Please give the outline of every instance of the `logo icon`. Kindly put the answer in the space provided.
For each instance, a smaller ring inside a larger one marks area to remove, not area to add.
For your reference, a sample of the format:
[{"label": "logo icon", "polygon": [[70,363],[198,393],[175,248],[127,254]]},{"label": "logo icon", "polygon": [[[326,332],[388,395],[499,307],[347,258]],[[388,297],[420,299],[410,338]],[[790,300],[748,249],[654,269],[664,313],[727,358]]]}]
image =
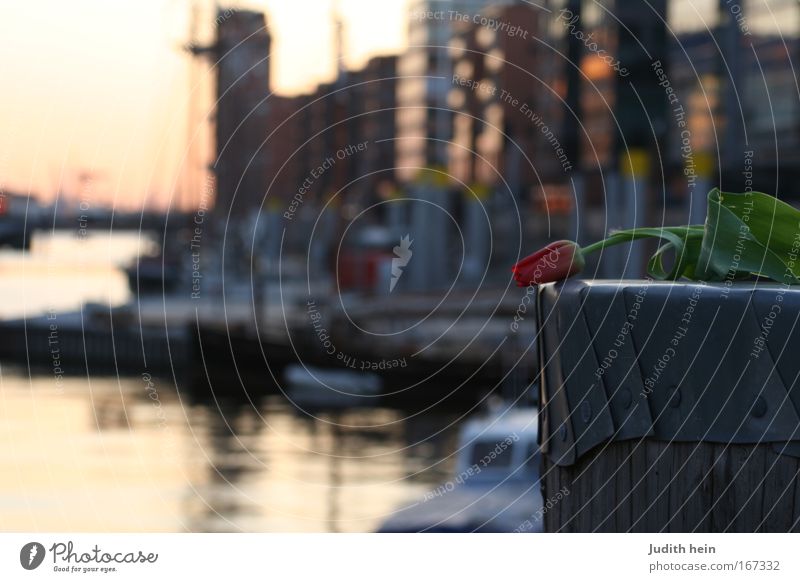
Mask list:
[{"label": "logo icon", "polygon": [[29,542],[23,546],[20,552],[20,562],[23,568],[27,570],[33,570],[40,566],[44,559],[46,552],[44,546],[37,542]]},{"label": "logo icon", "polygon": [[413,254],[410,248],[414,240],[410,240],[410,235],[407,234],[400,239],[400,244],[393,248],[393,252],[395,256],[392,260],[391,269],[391,277],[389,290],[390,294],[394,289],[399,280],[402,275],[404,267],[408,264]]}]

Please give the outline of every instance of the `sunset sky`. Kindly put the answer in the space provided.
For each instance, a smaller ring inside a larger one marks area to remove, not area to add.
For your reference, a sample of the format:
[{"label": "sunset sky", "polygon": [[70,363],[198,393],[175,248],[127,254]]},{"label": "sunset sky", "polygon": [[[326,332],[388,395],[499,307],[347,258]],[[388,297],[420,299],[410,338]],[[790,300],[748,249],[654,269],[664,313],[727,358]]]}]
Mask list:
[{"label": "sunset sky", "polygon": [[[188,113],[191,77],[187,57],[179,48],[187,41],[192,0],[0,0],[0,77],[3,89],[0,111],[0,191],[31,193],[47,203],[60,190],[71,204],[81,199],[96,205],[114,203],[117,207],[136,208],[145,203],[164,208],[182,182],[180,171],[193,130],[187,126],[191,117],[195,127],[207,112]],[[317,82],[331,78],[335,70],[332,18],[334,0],[250,0],[220,4],[224,7],[264,9],[273,38],[272,86],[285,95],[310,90]],[[339,10],[344,17],[346,65],[358,69],[372,54],[392,54],[402,49],[407,32],[406,0],[381,0],[379,11],[374,0],[339,0]],[[213,0],[197,0],[199,7],[213,8]],[[208,74],[199,71],[194,77],[208,85]],[[90,182],[79,180],[81,174],[94,176]],[[195,100],[196,107],[205,107],[201,96]]]}]

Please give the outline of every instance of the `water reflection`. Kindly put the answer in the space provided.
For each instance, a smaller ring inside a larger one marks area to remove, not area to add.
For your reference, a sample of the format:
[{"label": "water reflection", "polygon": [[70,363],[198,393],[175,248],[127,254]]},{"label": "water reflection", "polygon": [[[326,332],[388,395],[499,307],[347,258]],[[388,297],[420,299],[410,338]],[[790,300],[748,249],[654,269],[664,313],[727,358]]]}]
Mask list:
[{"label": "water reflection", "polygon": [[[73,377],[58,381],[49,374],[30,377],[27,371],[0,362],[0,530],[55,531],[373,531],[397,505],[441,482],[453,467],[451,461],[438,462],[456,448],[451,416],[440,414],[408,416],[401,411],[378,408],[302,414],[280,395],[248,401],[242,393],[240,401],[195,400],[193,394],[241,393],[216,383],[213,390],[193,391],[160,378]],[[0,296],[0,318],[76,309],[87,300],[117,305],[130,298],[120,267],[151,242],[133,232],[78,240],[66,233],[39,233],[29,253],[0,252],[0,270],[4,283]]]},{"label": "water reflection", "polygon": [[126,277],[120,268],[140,253],[152,249],[154,243],[148,235],[132,232],[92,234],[79,238],[69,232],[56,231],[52,232],[36,232],[30,251],[23,253],[6,249],[0,250],[0,275],[4,284],[0,288],[0,318],[14,318],[41,314],[49,310],[62,311],[77,310],[83,302],[95,302],[114,305],[122,304],[131,299]]},{"label": "water reflection", "polygon": [[452,469],[450,461],[436,462],[455,448],[450,416],[437,414],[407,417],[400,411],[384,409],[356,410],[317,414],[315,419],[295,410],[279,395],[255,403],[195,402],[164,380],[153,379],[151,390],[141,378],[65,379],[59,387],[47,376],[30,378],[5,366],[0,371],[0,457],[5,475],[0,481],[0,528],[4,530],[64,531],[372,531],[401,502],[439,483]]}]

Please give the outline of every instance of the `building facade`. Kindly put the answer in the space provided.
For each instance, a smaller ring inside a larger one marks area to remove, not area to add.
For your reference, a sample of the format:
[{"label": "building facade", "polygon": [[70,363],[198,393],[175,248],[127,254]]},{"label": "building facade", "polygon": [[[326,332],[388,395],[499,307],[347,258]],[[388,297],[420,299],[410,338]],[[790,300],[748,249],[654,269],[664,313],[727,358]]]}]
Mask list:
[{"label": "building facade", "polygon": [[491,4],[507,4],[511,2],[480,0],[423,0],[412,3],[409,13],[408,47],[398,59],[397,116],[397,133],[396,154],[398,178],[402,181],[410,181],[424,168],[447,166],[448,143],[452,135],[453,114],[448,104],[453,70],[453,64],[450,55],[450,42],[456,24],[478,18],[482,10]]},{"label": "building facade", "polygon": [[269,63],[270,37],[263,12],[234,11],[218,19],[216,43],[209,50],[216,74],[215,157],[211,165],[216,178],[217,195],[216,212],[241,216],[260,205],[265,195],[268,151],[262,146],[268,131],[268,119],[270,86],[269,81],[270,67]]}]

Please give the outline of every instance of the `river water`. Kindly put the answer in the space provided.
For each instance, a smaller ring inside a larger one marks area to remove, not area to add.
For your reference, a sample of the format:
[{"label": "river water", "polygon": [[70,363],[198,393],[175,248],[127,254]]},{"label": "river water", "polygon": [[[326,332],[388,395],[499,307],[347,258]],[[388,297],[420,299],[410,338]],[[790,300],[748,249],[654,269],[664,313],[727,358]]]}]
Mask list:
[{"label": "river water", "polygon": [[[456,416],[441,413],[416,416],[387,408],[357,409],[309,416],[295,409],[281,396],[268,396],[249,403],[195,402],[164,378],[71,377],[57,383],[51,374],[29,376],[20,366],[0,362],[0,531],[373,531],[393,510],[437,486],[452,470]],[[85,302],[121,304],[131,299],[120,267],[153,243],[134,234],[95,235],[80,240],[71,235],[45,233],[34,239],[30,253],[0,250],[0,317],[7,318],[75,309]]]}]

